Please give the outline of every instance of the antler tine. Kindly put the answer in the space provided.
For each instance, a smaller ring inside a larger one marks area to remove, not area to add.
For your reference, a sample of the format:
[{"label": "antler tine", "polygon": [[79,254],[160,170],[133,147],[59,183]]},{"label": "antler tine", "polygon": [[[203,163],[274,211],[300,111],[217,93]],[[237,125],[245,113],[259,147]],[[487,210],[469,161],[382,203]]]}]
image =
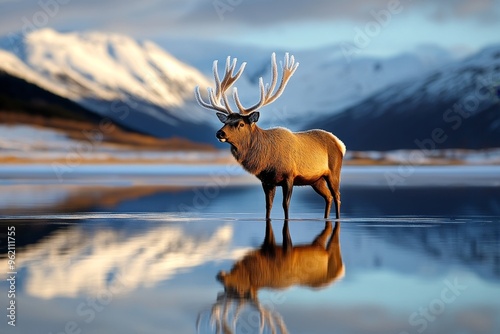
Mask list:
[{"label": "antler tine", "polygon": [[278,72],[275,53],[273,53],[271,57],[271,84],[264,85],[262,77],[259,79],[260,99],[258,103],[248,108],[244,108],[241,103],[236,88],[233,91],[233,96],[236,105],[241,114],[248,114],[260,108],[273,102],[281,96],[290,78],[294,73],[298,67],[299,63],[295,62],[295,58],[287,53],[285,55],[284,64],[280,62],[283,72],[280,84],[276,92],[274,92],[277,82],[278,76]]},{"label": "antler tine", "polygon": [[[225,91],[229,88],[228,83],[233,71],[236,64],[236,57],[233,61],[233,66],[229,67],[230,60],[229,55],[226,60],[226,72],[221,83],[218,73],[218,62],[216,59],[213,64],[213,69],[214,77],[216,85],[215,90],[215,94],[210,98],[212,105],[217,106],[219,109],[216,110],[224,109],[223,113],[229,114],[233,113],[230,107],[229,103],[225,94]],[[221,96],[223,99],[224,106],[220,105],[220,100]]]},{"label": "antler tine", "polygon": [[260,302],[258,305],[258,309],[260,314],[260,328],[259,326],[260,333],[263,333],[265,325],[265,320],[266,322],[267,315],[264,311],[262,307],[260,306]]},{"label": "antler tine", "polygon": [[234,312],[233,324],[233,328],[236,328],[236,324],[242,310],[244,305],[245,305],[246,302],[243,298],[242,300],[238,300],[238,302],[236,305],[236,309]]},{"label": "antler tine", "polygon": [[270,85],[268,85],[267,89],[267,93],[266,98],[268,98],[273,90],[274,90],[277,82],[278,74],[277,66],[276,61],[276,55],[273,51],[271,59],[272,81]]},{"label": "antler tine", "polygon": [[218,61],[216,60],[215,59],[213,63],[212,70],[213,74],[215,83],[215,95],[218,96],[220,95],[221,91],[221,82],[218,73]]},{"label": "antler tine", "polygon": [[285,324],[282,317],[277,317],[278,319],[277,318],[278,322],[278,325],[280,329],[280,333],[285,334],[289,333],[288,332]]},{"label": "antler tine", "polygon": [[[283,72],[282,78],[279,86],[277,90],[273,96],[269,96],[265,104],[269,104],[273,102],[282,95],[283,92],[290,78],[294,73],[298,67],[299,63],[295,63],[295,59],[293,55],[289,57],[289,53],[285,53],[284,64],[280,62]],[[275,69],[277,67],[274,62]]]},{"label": "antler tine", "polygon": [[223,107],[216,103],[214,105],[212,102],[212,98],[213,92],[211,88],[207,88],[208,95],[209,97],[210,103],[205,102],[202,98],[201,95],[200,91],[199,86],[195,86],[195,97],[198,103],[203,107],[207,109],[209,109],[219,111],[223,113],[228,114],[227,110]]},{"label": "antler tine", "polygon": [[220,100],[217,96],[217,95],[212,88],[207,88],[209,100],[211,102],[207,105],[210,106],[207,108],[219,111],[226,114],[230,114],[232,112],[230,109],[226,108],[226,101],[224,101],[225,106],[221,106],[219,99]]},{"label": "antler tine", "polygon": [[232,63],[230,57],[228,56],[226,60],[225,78],[224,78],[226,81],[224,86],[228,84],[229,83],[230,85],[235,81],[238,79],[242,72],[242,68],[243,70],[246,65],[246,62],[242,63],[242,64],[236,75],[233,75],[234,70],[236,67],[237,62],[237,58],[233,58]]},{"label": "antler tine", "polygon": [[287,334],[288,332],[285,325],[282,317],[277,313],[265,308],[257,301],[253,302],[259,312],[260,316],[260,333],[264,332],[266,321],[272,334],[277,334],[276,327],[276,323],[278,326],[281,334]]},{"label": "antler tine", "polygon": [[225,298],[222,300],[218,300],[213,306],[211,311],[210,320],[211,326],[215,326],[215,330],[217,334],[232,334],[232,332],[228,325],[227,320],[228,313],[229,311],[227,305],[228,300]]},{"label": "antler tine", "polygon": [[227,114],[233,113],[225,93],[234,83],[241,76],[246,65],[247,64],[243,62],[236,74],[233,74],[237,64],[237,59],[235,58],[231,61],[231,57],[227,57],[224,77],[221,82],[218,72],[218,62],[216,59],[213,63],[213,72],[215,84],[215,89],[207,88],[208,94],[209,102],[205,102],[202,97],[198,85],[195,89],[195,98],[200,105],[205,108],[218,111]]},{"label": "antler tine", "polygon": [[229,316],[229,312],[232,305],[231,306],[231,301],[230,299],[226,299],[224,302],[224,311],[222,317],[222,323],[223,333],[226,334],[232,334],[232,331],[228,322],[229,322],[228,318]]},{"label": "antler tine", "polygon": [[236,86],[233,90],[233,98],[238,109],[242,115],[245,115],[251,113],[251,112],[256,110],[263,106],[266,99],[266,92],[265,94],[266,88],[261,77],[260,79],[259,77],[259,82],[260,98],[259,102],[253,106],[249,108],[244,108],[244,107],[241,103],[239,98],[237,89]]},{"label": "antler tine", "polygon": [[217,302],[212,308],[210,318],[210,322],[211,326],[215,326],[216,330],[216,333],[220,333],[220,317],[221,313],[220,306]]}]

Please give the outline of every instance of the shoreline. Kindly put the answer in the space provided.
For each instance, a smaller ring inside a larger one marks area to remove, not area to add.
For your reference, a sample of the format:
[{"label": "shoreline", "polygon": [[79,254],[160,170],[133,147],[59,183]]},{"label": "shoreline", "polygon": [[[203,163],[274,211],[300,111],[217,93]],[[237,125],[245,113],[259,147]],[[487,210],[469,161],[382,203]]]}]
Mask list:
[{"label": "shoreline", "polygon": [[[92,152],[44,151],[34,151],[14,152],[0,149],[0,165],[24,165],[57,164],[69,166],[90,165],[239,165],[228,150],[207,151],[141,150],[104,150]],[[495,166],[500,166],[500,149],[469,150],[459,149],[435,150],[427,154],[417,150],[373,151],[347,151],[343,164],[347,166],[474,166],[490,165]]]},{"label": "shoreline", "polygon": [[[8,164],[0,166],[0,186],[37,184],[54,185],[62,184],[119,186],[124,185],[136,186],[147,185],[165,185],[193,187],[206,185],[214,182],[235,185],[260,184],[259,180],[254,176],[248,173],[240,166],[236,164],[82,164],[74,167],[54,164]],[[404,187],[454,186],[491,187],[500,187],[500,165],[484,166],[473,165],[425,166],[384,165],[374,166],[345,165],[342,170],[341,186],[386,187],[393,188]]]}]

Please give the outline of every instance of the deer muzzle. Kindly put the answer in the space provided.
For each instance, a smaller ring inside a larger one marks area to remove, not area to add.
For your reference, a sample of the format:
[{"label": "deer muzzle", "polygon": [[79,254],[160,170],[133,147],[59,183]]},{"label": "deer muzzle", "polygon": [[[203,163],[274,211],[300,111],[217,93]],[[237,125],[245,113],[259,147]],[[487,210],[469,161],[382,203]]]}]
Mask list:
[{"label": "deer muzzle", "polygon": [[216,135],[217,139],[221,142],[225,142],[227,140],[225,132],[222,130],[218,130],[220,131],[217,131]]}]

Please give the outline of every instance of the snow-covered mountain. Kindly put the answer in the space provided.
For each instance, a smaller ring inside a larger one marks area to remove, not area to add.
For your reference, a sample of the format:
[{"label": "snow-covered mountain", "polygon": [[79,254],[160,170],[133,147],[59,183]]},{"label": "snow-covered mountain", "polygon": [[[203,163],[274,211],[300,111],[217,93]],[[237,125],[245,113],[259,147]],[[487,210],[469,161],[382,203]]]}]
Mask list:
[{"label": "snow-covered mountain", "polygon": [[[242,78],[236,83],[243,105],[254,104],[259,99],[258,78],[262,75],[266,81],[270,81],[270,56],[273,51],[277,52],[278,60],[282,59],[285,51],[217,43],[210,41],[161,41],[162,48],[156,44],[148,41],[140,42],[123,35],[95,32],[81,33],[77,32],[61,33],[48,29],[42,29],[23,36],[0,38],[0,70],[35,84],[53,93],[71,100],[130,129],[160,137],[178,136],[215,144],[214,131],[217,121],[212,112],[200,108],[194,100],[194,87],[198,85],[203,89],[213,85],[212,72],[212,61],[218,58],[220,73],[228,55],[238,58],[240,62],[247,61],[248,65]],[[262,126],[283,125],[295,130],[301,129],[310,119],[321,119],[328,115],[336,114],[372,95],[376,91],[407,80],[416,80],[439,67],[452,61],[451,54],[437,47],[427,46],[409,53],[390,58],[354,58],[348,64],[339,46],[332,46],[311,50],[287,50],[294,54],[300,65],[285,92],[274,104],[264,108],[260,122]]]},{"label": "snow-covered mountain", "polygon": [[260,122],[265,125],[284,125],[294,129],[300,129],[305,123],[304,115],[315,118],[339,112],[361,101],[378,90],[399,82],[415,79],[452,61],[453,57],[450,53],[436,46],[422,46],[413,52],[389,58],[354,58],[348,63],[345,58],[341,48],[337,45],[311,50],[276,50],[203,41],[194,41],[190,43],[183,41],[168,40],[160,43],[179,59],[196,67],[208,77],[212,78],[212,61],[219,59],[219,72],[221,72],[227,56],[237,57],[239,63],[248,62],[245,72],[236,84],[243,104],[248,105],[254,104],[259,99],[258,78],[263,75],[265,83],[270,81],[270,54],[276,52],[278,61],[282,60],[285,52],[291,52],[300,64],[282,96],[270,106],[264,108]]},{"label": "snow-covered mountain", "polygon": [[194,100],[193,91],[196,85],[206,86],[210,84],[206,77],[194,68],[181,62],[150,41],[139,42],[122,35],[93,32],[85,33],[60,33],[50,29],[41,29],[25,36],[7,37],[0,40],[0,70],[24,79],[58,95],[68,98],[99,114],[137,131],[162,137],[179,136],[189,133],[191,138],[201,140],[213,135],[213,129],[205,124],[211,115],[199,108]]},{"label": "snow-covered mountain", "polygon": [[360,103],[327,120],[308,125],[313,127],[317,126],[331,131],[342,138],[350,150],[372,150],[417,149],[428,151],[432,149],[455,148],[477,149],[491,147],[500,147],[500,44],[487,48],[459,62],[445,66],[416,80],[406,81],[378,91]]}]

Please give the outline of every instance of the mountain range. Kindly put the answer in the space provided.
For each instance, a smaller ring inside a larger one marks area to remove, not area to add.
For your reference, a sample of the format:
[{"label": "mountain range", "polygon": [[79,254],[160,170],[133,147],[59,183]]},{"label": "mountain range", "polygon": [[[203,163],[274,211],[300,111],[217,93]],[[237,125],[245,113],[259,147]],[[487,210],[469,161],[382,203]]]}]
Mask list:
[{"label": "mountain range", "polygon": [[325,120],[312,122],[309,127],[320,127],[333,132],[345,141],[350,150],[372,150],[419,149],[425,153],[434,149],[459,148],[475,149],[500,147],[500,45],[487,48],[463,60],[442,67],[415,80],[411,80],[393,85],[379,91],[355,105]]},{"label": "mountain range", "polygon": [[127,128],[135,131],[160,137],[184,137],[189,133],[188,138],[199,141],[209,141],[206,125],[208,115],[195,104],[193,94],[194,87],[199,84],[208,85],[207,79],[195,69],[179,61],[151,42],[138,42],[124,35],[93,33],[61,33],[48,29],[42,29],[29,34],[3,38],[0,42],[0,70],[9,74],[23,79],[55,94],[73,101],[102,117],[106,117]]},{"label": "mountain range", "polygon": [[[0,71],[0,150],[11,159],[16,155],[14,151],[22,155],[34,157],[35,153],[28,148],[38,151],[57,150],[65,146],[65,152],[70,151],[78,141],[96,144],[101,141],[115,145],[111,147],[123,147],[140,149],[161,150],[213,150],[213,146],[206,143],[197,143],[181,138],[158,138],[148,135],[144,135],[116,123],[85,108],[77,103],[55,94],[25,80],[7,73]],[[58,139],[54,142],[48,142],[46,136],[43,140],[40,133],[46,130],[53,133]],[[105,149],[106,145],[100,148]]]},{"label": "mountain range", "polygon": [[236,84],[241,99],[244,105],[252,105],[259,99],[258,79],[262,76],[265,82],[270,82],[271,72],[271,53],[276,52],[278,62],[283,60],[285,52],[290,52],[300,64],[294,75],[290,80],[283,95],[270,106],[263,108],[260,122],[265,126],[286,126],[294,130],[302,130],[309,120],[327,117],[343,111],[384,88],[397,83],[416,79],[452,61],[453,57],[449,52],[436,46],[425,45],[414,51],[387,58],[371,57],[355,57],[348,63],[345,58],[341,48],[337,45],[308,50],[277,50],[218,43],[210,41],[193,41],[189,44],[184,41],[168,40],[161,44],[178,58],[199,69],[212,81],[212,61],[218,59],[220,73],[228,55],[238,59],[239,63],[246,62],[248,63],[242,76]]},{"label": "mountain range", "polygon": [[[454,147],[477,148],[499,146],[498,101],[495,96],[498,83],[498,55],[500,48],[494,46],[464,60],[455,60],[450,53],[436,46],[422,46],[418,50],[389,58],[359,57],[347,63],[339,47],[334,45],[320,49],[292,51],[300,65],[285,92],[273,105],[263,108],[260,122],[263,127],[281,125],[296,130],[318,127],[332,131],[344,140],[350,150],[384,150],[416,147],[415,140],[432,139],[434,129],[442,128],[447,139],[437,148]],[[98,32],[76,32],[62,33],[49,29],[41,29],[26,35],[17,35],[0,38],[0,71],[9,76],[18,78],[79,105],[87,117],[92,114],[99,118],[108,118],[127,129],[161,138],[180,137],[215,145],[214,132],[218,125],[212,112],[202,109],[196,104],[193,94],[194,86],[200,86],[202,90],[213,85],[211,69],[213,60],[219,59],[219,74],[227,56],[237,57],[239,62],[248,62],[245,72],[236,85],[244,105],[254,104],[258,97],[258,78],[263,76],[265,81],[270,81],[270,53],[276,51],[278,60],[283,58],[285,50],[271,50],[204,41],[186,41],[164,40],[159,45],[149,41],[138,41],[123,35]],[[466,97],[474,94],[479,80],[491,94],[482,99],[467,118],[453,106],[462,104],[462,110],[471,102]],[[479,129],[486,129],[480,136],[476,134]]]}]

